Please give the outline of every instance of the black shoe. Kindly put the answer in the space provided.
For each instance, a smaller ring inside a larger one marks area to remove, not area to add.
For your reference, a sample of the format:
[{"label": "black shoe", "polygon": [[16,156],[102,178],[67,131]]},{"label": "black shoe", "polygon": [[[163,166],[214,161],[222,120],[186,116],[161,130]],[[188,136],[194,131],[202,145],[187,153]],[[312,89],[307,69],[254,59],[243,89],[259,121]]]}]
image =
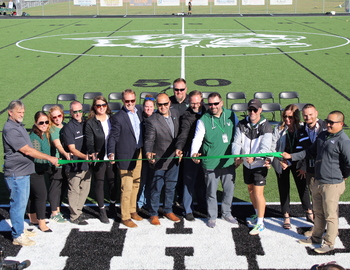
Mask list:
[{"label": "black shoe", "polygon": [[78,218],[74,220],[70,220],[71,223],[79,225],[88,225],[88,222],[85,220],[80,216]]},{"label": "black shoe", "polygon": [[193,213],[189,213],[185,215],[185,219],[188,221],[195,221],[195,219],[193,215]]},{"label": "black shoe", "polygon": [[99,218],[101,222],[106,224],[110,223],[108,217],[107,218],[107,213],[105,208],[101,208],[103,209],[100,209],[100,216]]}]

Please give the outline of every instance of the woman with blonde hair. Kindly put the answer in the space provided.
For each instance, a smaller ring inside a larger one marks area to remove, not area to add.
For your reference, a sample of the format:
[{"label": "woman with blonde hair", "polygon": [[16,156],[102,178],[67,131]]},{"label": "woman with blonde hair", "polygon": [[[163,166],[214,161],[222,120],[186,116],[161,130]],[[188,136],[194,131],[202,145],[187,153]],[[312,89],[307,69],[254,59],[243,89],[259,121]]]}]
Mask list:
[{"label": "woman with blonde hair", "polygon": [[[281,160],[275,157],[272,164],[276,172],[277,177],[281,208],[284,217],[283,228],[286,229],[291,229],[290,216],[290,173],[292,173],[303,208],[309,221],[313,221],[313,215],[308,187],[306,181],[306,177],[305,164],[302,162]],[[298,152],[297,147],[298,140],[297,136],[297,132],[300,127],[300,113],[298,107],[293,104],[289,104],[284,110],[282,115],[283,119],[281,123],[275,127],[273,133],[272,152],[282,152],[293,153]]]},{"label": "woman with blonde hair", "polygon": [[[50,185],[48,197],[50,203],[51,209],[51,215],[50,220],[54,221],[58,223],[65,223],[66,221],[60,211],[61,204],[63,191],[67,189],[67,179],[63,170],[62,167],[52,167],[52,173],[50,177],[51,182]],[[50,135],[51,149],[52,155],[53,155],[59,158],[64,158],[70,161],[70,154],[66,152],[61,143],[60,136],[60,131],[64,125],[64,113],[61,107],[56,105],[51,107],[48,114],[50,123],[49,131]]]},{"label": "woman with blonde hair", "polygon": [[[88,154],[92,155],[92,160],[108,160],[107,143],[111,128],[110,118],[111,112],[106,98],[102,96],[98,96],[94,98],[88,118],[86,122],[85,129],[86,144],[87,146]],[[116,192],[114,168],[114,165],[109,162],[98,162],[93,164],[91,168],[95,176],[95,192],[100,214],[100,221],[103,223],[109,223],[104,203],[104,182],[106,177],[109,185],[110,197],[110,205],[109,209],[111,214],[115,215]]]}]

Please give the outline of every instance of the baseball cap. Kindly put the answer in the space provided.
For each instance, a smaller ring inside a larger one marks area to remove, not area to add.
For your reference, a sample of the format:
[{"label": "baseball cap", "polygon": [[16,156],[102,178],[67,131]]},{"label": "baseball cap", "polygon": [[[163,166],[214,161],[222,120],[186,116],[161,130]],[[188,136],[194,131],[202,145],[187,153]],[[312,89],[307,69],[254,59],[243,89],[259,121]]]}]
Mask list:
[{"label": "baseball cap", "polygon": [[262,104],[260,100],[258,99],[253,99],[249,101],[248,104],[248,108],[252,107],[256,109],[258,109],[262,107]]}]

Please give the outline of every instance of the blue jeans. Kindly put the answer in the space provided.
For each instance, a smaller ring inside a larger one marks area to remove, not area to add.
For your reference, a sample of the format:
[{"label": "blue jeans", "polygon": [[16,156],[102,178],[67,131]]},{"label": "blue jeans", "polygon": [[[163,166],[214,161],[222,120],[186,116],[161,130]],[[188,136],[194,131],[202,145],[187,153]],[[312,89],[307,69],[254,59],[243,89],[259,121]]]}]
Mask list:
[{"label": "blue jeans", "polygon": [[28,201],[30,189],[30,175],[13,177],[4,177],[7,184],[8,188],[10,192],[10,218],[12,225],[12,235],[14,239],[19,237],[24,231],[24,217],[26,208]]},{"label": "blue jeans", "polygon": [[167,170],[157,170],[154,172],[154,176],[152,180],[151,187],[151,207],[150,216],[154,216],[158,215],[159,204],[161,192],[164,185],[165,185],[164,204],[164,213],[173,213],[172,206],[173,202],[175,193],[175,188],[177,181],[178,177],[179,167],[176,163],[172,167]]}]

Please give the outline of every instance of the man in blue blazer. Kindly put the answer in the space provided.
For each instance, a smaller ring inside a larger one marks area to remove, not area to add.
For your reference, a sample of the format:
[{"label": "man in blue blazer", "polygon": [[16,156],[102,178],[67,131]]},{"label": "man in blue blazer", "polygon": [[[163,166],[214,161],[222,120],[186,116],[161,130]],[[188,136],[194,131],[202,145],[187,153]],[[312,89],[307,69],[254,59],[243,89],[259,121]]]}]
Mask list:
[{"label": "man in blue blazer", "polygon": [[[122,92],[123,96],[123,108],[111,117],[111,131],[108,140],[108,158],[111,160],[118,159],[142,159],[141,148],[143,145],[143,138],[141,125],[142,121],[142,106],[136,105],[136,95],[134,91],[130,89],[127,89]],[[121,180],[121,208],[122,224],[130,228],[134,228],[138,226],[131,219],[139,221],[143,219],[137,214],[136,207],[137,196],[140,184],[142,160],[135,161],[121,161],[117,162],[117,165]]]},{"label": "man in blue blazer", "polygon": [[157,104],[158,110],[145,121],[145,141],[144,150],[151,166],[154,170],[154,176],[151,185],[151,200],[150,220],[152,225],[160,225],[158,214],[160,196],[163,186],[165,186],[164,205],[163,209],[166,217],[174,222],[178,222],[181,220],[172,212],[172,206],[174,198],[176,185],[178,177],[178,160],[173,158],[175,155],[175,145],[179,130],[179,112],[176,110],[170,109],[171,103],[167,94],[162,93],[157,96]]}]

